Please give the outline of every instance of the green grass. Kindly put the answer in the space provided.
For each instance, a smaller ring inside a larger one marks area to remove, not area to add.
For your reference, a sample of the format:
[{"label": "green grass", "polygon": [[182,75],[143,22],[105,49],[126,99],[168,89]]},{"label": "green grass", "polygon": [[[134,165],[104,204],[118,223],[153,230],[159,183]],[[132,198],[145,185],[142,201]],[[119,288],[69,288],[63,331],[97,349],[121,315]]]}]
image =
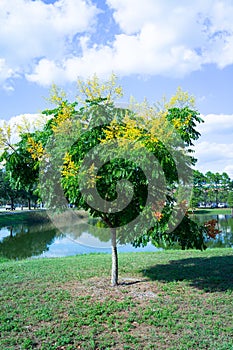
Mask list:
[{"label": "green grass", "polygon": [[37,209],[39,210],[25,211],[26,212],[21,211],[5,212],[0,212],[0,226],[8,225],[11,224],[11,225],[23,223],[29,223],[41,222],[45,220],[49,220],[48,215],[45,210],[41,210]]},{"label": "green grass", "polygon": [[[214,215],[218,215],[220,214],[227,215],[231,214],[231,208],[218,208],[210,209],[212,208],[203,209],[205,208],[202,208],[194,210],[194,213],[197,214]],[[191,214],[191,211],[190,212]]]},{"label": "green grass", "polygon": [[0,267],[1,304],[0,325],[0,349],[42,349],[46,350],[79,349],[163,349],[196,350],[203,349],[226,350],[233,349],[232,299],[233,281],[233,249],[214,249],[202,252],[196,251],[164,251],[153,253],[123,253],[119,255],[120,283],[116,288],[110,286],[111,255],[105,254],[94,254],[63,258],[10,261],[2,260]]},{"label": "green grass", "polygon": [[83,211],[79,210],[80,211],[74,211],[71,209],[62,213],[55,212],[41,209],[36,209],[38,210],[24,211],[23,211],[0,212],[0,227],[7,225],[24,224],[22,223],[29,224],[40,223],[46,221],[50,221],[52,217],[57,219],[55,220],[70,221],[74,218],[77,219],[77,214],[81,218],[87,218],[87,214]]}]

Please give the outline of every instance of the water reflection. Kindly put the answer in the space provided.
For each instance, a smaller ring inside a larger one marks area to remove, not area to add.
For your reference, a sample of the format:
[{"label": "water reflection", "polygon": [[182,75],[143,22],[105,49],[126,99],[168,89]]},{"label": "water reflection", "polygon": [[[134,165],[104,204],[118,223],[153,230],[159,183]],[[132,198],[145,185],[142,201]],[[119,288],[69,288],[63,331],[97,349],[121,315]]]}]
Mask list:
[{"label": "water reflection", "polygon": [[221,233],[217,235],[215,239],[208,238],[206,242],[207,242],[207,246],[211,248],[218,247],[233,247],[233,218],[232,216],[228,214],[205,215],[201,214],[197,215],[193,214],[193,219],[202,224],[207,221],[214,219],[217,221],[217,227],[221,232]]},{"label": "water reflection", "polygon": [[[34,255],[38,255],[44,252],[49,250],[49,246],[55,241],[55,237],[62,236],[55,227],[48,223],[44,223],[40,224],[28,225],[23,224],[13,225],[5,227],[1,229],[0,234],[3,233],[3,236],[0,241],[0,255],[12,259],[21,259],[30,257]],[[8,234],[6,237],[6,233]]]},{"label": "water reflection", "polygon": [[[103,252],[110,253],[111,249],[110,231],[106,230],[103,235],[103,230],[94,224],[90,225],[85,218],[77,220],[77,216],[72,217],[72,213],[69,218],[56,218],[56,220],[62,219],[62,230],[58,230],[56,226],[47,220],[42,222],[37,220],[25,222],[7,224],[2,222],[0,226],[0,255],[12,259],[20,259],[32,257],[59,257],[79,254],[83,254]],[[229,215],[205,215],[193,215],[193,219],[201,223],[208,221],[214,218],[217,220],[218,228],[221,232],[215,240],[211,239],[207,239],[207,246],[211,248],[218,247],[233,247],[233,218]],[[121,236],[119,242],[119,252],[142,251],[155,251],[159,249],[151,245],[144,248],[135,248],[127,241],[126,237]],[[8,219],[8,223],[12,221]]]},{"label": "water reflection", "polygon": [[[59,257],[80,254],[97,253],[102,252],[111,253],[111,248],[110,231],[106,230],[103,235],[103,230],[94,225],[90,225],[85,218],[80,218],[77,222],[77,216],[71,214],[67,217],[56,217],[55,220],[63,220],[59,226],[60,230],[53,224],[47,220],[44,222],[23,222],[16,224],[12,224],[7,226],[2,224],[0,227],[0,256],[12,259],[20,259],[32,257]],[[151,245],[144,248],[134,248],[131,244],[121,237],[119,252],[142,251],[155,251],[159,249]]]}]

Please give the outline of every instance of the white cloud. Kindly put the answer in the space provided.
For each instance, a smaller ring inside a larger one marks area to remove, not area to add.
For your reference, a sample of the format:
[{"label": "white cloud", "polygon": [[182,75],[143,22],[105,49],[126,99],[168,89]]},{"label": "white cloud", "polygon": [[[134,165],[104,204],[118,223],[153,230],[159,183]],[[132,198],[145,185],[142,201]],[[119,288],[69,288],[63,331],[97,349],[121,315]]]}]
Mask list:
[{"label": "white cloud", "polygon": [[[187,37],[187,32],[182,31],[185,28],[193,27],[195,33],[198,28],[198,25],[196,21],[196,15],[201,12],[205,12],[210,9],[210,4],[214,2],[206,0],[205,2],[198,0],[194,2],[190,3],[186,1],[172,2],[168,0],[159,1],[149,0],[140,1],[128,0],[107,0],[107,2],[114,11],[114,18],[122,30],[127,34],[134,34],[141,31],[143,27],[151,23],[155,23],[161,35],[161,41],[163,38],[163,33],[168,31],[170,32],[170,36],[174,38],[178,36]],[[192,37],[196,37],[197,33],[196,34]]]},{"label": "white cloud", "polygon": [[210,115],[202,116],[204,123],[199,125],[198,129],[201,135],[195,146],[195,155],[198,160],[196,167],[204,173],[209,170],[215,172],[227,172],[233,180],[233,115],[222,115],[208,114]]},{"label": "white cloud", "polygon": [[6,80],[14,75],[14,70],[9,67],[8,66],[5,59],[4,58],[0,58],[0,82],[2,82]]},{"label": "white cloud", "polygon": [[210,140],[215,141],[222,142],[228,140],[233,140],[233,115],[215,114],[209,114],[205,116],[201,116],[205,123],[202,123],[198,126],[198,130],[201,134],[201,138],[203,142],[204,141],[208,139],[212,139]]},{"label": "white cloud", "polygon": [[231,165],[228,165],[224,167],[224,171],[231,177],[232,180],[233,178],[233,164],[229,164]]},{"label": "white cloud", "polygon": [[60,84],[64,82],[64,73],[63,68],[58,66],[53,60],[43,59],[41,59],[38,64],[35,68],[33,73],[31,74],[26,74],[26,76],[30,82],[31,81],[36,82],[44,86],[48,86],[52,84],[51,83],[55,82],[58,84]]},{"label": "white cloud", "polygon": [[61,63],[46,59],[42,59],[35,68],[33,73],[27,75],[28,80],[36,82],[45,85],[49,85],[54,81],[58,82],[71,81],[75,81],[78,76],[86,77],[95,73],[100,76],[107,76],[113,71],[122,76],[127,76],[131,74],[159,74],[176,76],[183,75],[190,71],[200,68],[200,61],[198,55],[193,51],[183,46],[177,46],[166,52],[163,48],[159,48],[157,42],[148,40],[152,35],[154,28],[151,26],[142,31],[140,35],[130,36],[123,34],[117,35],[112,46],[90,47],[83,48],[83,55],[70,57]]},{"label": "white cloud", "polygon": [[13,75],[16,72],[23,75],[30,70],[37,61],[42,58],[61,60],[64,54],[69,53],[69,46],[72,41],[74,46],[78,44],[75,41],[75,37],[78,33],[82,33],[91,30],[95,21],[95,17],[98,12],[95,6],[86,1],[78,0],[59,0],[51,4],[45,4],[43,1],[19,0],[10,1],[6,0],[1,0],[0,5],[0,20],[1,24],[0,39],[0,78],[2,81]]},{"label": "white cloud", "polygon": [[152,75],[159,75],[181,77],[193,71],[201,69],[204,64],[212,63],[222,68],[233,63],[233,3],[229,1],[215,0],[198,0],[194,2],[162,0],[158,1],[150,0],[107,0],[108,9],[101,19],[112,16],[120,30],[111,33],[105,43],[98,44],[98,37],[106,35],[104,23],[98,23],[98,15],[101,11],[92,3],[87,0],[58,0],[51,4],[46,4],[42,1],[18,0],[11,2],[7,0],[1,0],[0,5],[0,19],[1,23],[0,40],[0,80],[4,81],[15,74],[24,76],[29,80],[45,86],[49,85],[53,82],[61,83],[76,80],[77,76],[89,76],[96,72],[99,76],[108,75],[113,71],[122,76],[133,74]]}]

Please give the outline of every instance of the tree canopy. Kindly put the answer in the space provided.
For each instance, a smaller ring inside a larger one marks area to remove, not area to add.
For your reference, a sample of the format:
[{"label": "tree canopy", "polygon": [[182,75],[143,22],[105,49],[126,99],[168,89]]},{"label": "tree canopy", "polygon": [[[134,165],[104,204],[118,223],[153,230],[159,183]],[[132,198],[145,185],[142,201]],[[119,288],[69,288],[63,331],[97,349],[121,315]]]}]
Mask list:
[{"label": "tree canopy", "polygon": [[[122,96],[122,89],[117,84],[114,74],[107,82],[103,83],[95,76],[87,81],[79,81],[79,96],[76,102],[69,102],[64,92],[53,86],[51,98],[56,108],[46,110],[42,113],[49,118],[42,130],[31,133],[21,133],[21,140],[17,145],[17,151],[10,154],[10,160],[15,166],[18,153],[26,152],[25,161],[33,175],[33,179],[38,180],[37,188],[43,201],[50,207],[66,208],[68,202],[74,204],[76,208],[85,210],[102,222],[101,229],[110,231],[112,236],[112,255],[113,259],[112,284],[117,285],[118,279],[117,242],[130,242],[137,246],[151,242],[156,245],[178,243],[183,248],[205,249],[203,233],[206,228],[200,227],[188,217],[187,213],[192,189],[192,166],[196,163],[190,147],[199,136],[195,126],[202,121],[194,105],[193,97],[179,89],[169,101],[151,105],[146,100],[141,103],[132,100],[127,108],[121,108],[115,103],[116,98]],[[30,184],[26,170],[23,166],[20,181]]]}]

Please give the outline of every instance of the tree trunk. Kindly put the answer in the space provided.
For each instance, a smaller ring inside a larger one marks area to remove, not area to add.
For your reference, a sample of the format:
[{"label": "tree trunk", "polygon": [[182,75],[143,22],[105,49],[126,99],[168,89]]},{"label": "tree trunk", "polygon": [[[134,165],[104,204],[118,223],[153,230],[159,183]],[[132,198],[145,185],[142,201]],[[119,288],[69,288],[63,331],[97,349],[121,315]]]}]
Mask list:
[{"label": "tree trunk", "polygon": [[112,240],[112,277],[111,282],[113,287],[114,286],[118,285],[118,257],[117,252],[116,235],[116,228],[111,228]]},{"label": "tree trunk", "polygon": [[28,209],[31,210],[31,200],[32,199],[28,198]]},{"label": "tree trunk", "polygon": [[14,200],[15,199],[11,198],[11,210],[14,210]]}]

